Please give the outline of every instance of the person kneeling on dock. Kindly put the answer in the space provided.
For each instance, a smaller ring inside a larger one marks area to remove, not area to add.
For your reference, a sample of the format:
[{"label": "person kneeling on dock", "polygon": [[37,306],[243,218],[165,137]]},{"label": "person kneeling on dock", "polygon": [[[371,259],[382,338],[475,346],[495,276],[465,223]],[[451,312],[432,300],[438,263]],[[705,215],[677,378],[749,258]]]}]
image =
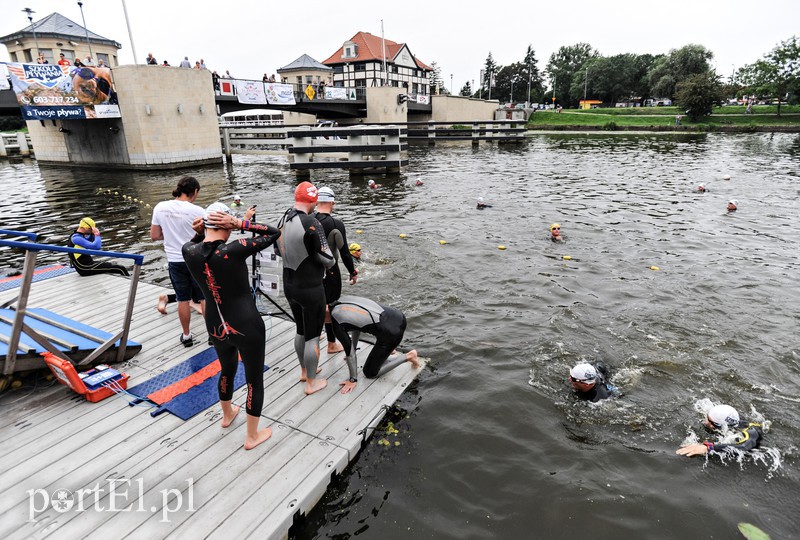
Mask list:
[{"label": "person kneeling on dock", "polygon": [[735,442],[729,444],[717,442],[707,442],[682,445],[675,453],[677,454],[690,457],[700,455],[719,453],[746,452],[758,447],[763,436],[762,425],[758,423],[750,423],[741,421],[738,412],[732,406],[721,404],[712,407],[708,412],[703,424],[709,431],[723,434],[731,430],[741,429]]},{"label": "person kneeling on dock", "polygon": [[[90,255],[69,253],[71,264],[80,276],[87,276],[106,273],[124,276],[129,276],[127,269],[123,266],[107,262],[95,262]],[[71,248],[81,249],[102,250],[102,244],[100,232],[91,218],[85,217],[81,220],[77,229],[70,237],[67,245]]]},{"label": "person kneeling on dock", "polygon": [[[202,220],[198,219],[193,223],[198,235],[182,246],[182,254],[190,273],[201,288],[204,296],[214,304],[206,313],[206,327],[219,359],[221,369],[218,384],[218,392],[223,413],[222,428],[229,427],[240,409],[231,405],[239,356],[241,355],[247,386],[247,432],[244,448],[249,450],[271,437],[271,427],[258,431],[258,423],[263,407],[263,375],[266,337],[265,326],[256,306],[250,285],[247,261],[249,257],[273,244],[281,234],[276,227],[249,222],[250,210],[243,219],[236,218],[227,206],[221,203],[214,203],[207,208]],[[256,236],[227,243],[233,229],[254,232]]]},{"label": "person kneeling on dock", "polygon": [[406,362],[411,363],[414,368],[419,368],[418,355],[416,349],[404,354],[398,353],[394,350],[401,342],[406,326],[406,319],[403,313],[395,308],[379,304],[369,299],[355,296],[341,296],[338,300],[332,303],[330,311],[335,334],[344,347],[350,378],[340,384],[342,395],[351,392],[357,383],[357,361],[356,354],[360,333],[364,332],[376,336],[376,341],[363,367],[364,375],[368,378],[377,378]]}]

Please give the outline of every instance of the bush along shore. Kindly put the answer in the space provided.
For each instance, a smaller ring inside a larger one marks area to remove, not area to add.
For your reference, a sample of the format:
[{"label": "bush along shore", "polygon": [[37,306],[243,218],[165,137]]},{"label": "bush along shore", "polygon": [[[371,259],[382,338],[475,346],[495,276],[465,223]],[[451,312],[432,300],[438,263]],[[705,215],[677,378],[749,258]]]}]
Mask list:
[{"label": "bush along shore", "polygon": [[[800,132],[800,105],[781,105],[781,115],[777,116],[777,109],[774,105],[754,106],[751,113],[745,113],[745,107],[727,106],[716,108],[713,114],[693,121],[676,107],[626,108],[578,110],[573,109],[560,112],[549,110],[535,112],[529,119],[526,127],[530,130],[557,131],[663,131],[692,132]],[[676,121],[680,115],[680,124]]]}]

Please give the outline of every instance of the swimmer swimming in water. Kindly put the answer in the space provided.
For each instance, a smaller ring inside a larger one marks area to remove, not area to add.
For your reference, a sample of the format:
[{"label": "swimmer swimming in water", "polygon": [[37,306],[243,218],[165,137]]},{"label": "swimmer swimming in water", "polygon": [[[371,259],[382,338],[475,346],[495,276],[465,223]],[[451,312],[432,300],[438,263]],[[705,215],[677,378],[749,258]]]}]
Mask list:
[{"label": "swimmer swimming in water", "polygon": [[582,363],[575,366],[570,370],[570,374],[568,378],[579,399],[595,402],[612,397],[615,388],[606,381],[611,376],[606,365],[599,362],[594,364]]},{"label": "swimmer swimming in water", "polygon": [[713,432],[723,433],[729,430],[740,429],[736,442],[731,444],[710,442],[697,443],[685,445],[676,450],[676,454],[690,457],[694,456],[719,453],[746,452],[759,447],[763,437],[762,424],[741,421],[738,412],[732,406],[721,404],[713,407],[709,410],[703,423],[705,427]]},{"label": "swimmer swimming in water", "polygon": [[478,197],[477,200],[477,209],[491,208],[493,206],[492,205],[485,203],[484,198],[482,197]]},{"label": "swimmer swimming in water", "polygon": [[553,223],[550,227],[550,234],[549,239],[553,242],[566,242],[566,237],[561,235],[561,227],[559,223]]},{"label": "swimmer swimming in water", "polygon": [[703,185],[702,183],[698,185],[697,190],[699,192],[706,192],[707,190],[704,184]]},{"label": "swimmer swimming in water", "polygon": [[727,204],[727,210],[729,213],[734,212],[737,210],[738,205],[738,201],[734,199],[731,199]]}]

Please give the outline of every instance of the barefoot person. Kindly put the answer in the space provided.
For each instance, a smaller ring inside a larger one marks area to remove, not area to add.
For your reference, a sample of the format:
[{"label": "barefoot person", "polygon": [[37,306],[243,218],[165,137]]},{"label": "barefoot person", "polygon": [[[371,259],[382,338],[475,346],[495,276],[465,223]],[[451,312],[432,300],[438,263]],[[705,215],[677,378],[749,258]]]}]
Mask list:
[{"label": "barefoot person", "polygon": [[[318,200],[317,209],[314,216],[323,227],[330,248],[336,261],[331,267],[326,270],[323,282],[326,298],[326,303],[329,305],[341,296],[342,288],[342,279],[338,263],[339,259],[343,262],[349,274],[349,281],[351,285],[356,284],[358,271],[355,267],[354,262],[347,243],[346,228],[342,221],[332,216],[335,203],[335,195],[332,189],[328,187],[323,187],[318,190]],[[330,317],[329,310],[326,309],[325,330],[328,343],[327,352],[331,354],[342,351],[342,346],[336,343],[336,339]]]},{"label": "barefoot person", "polygon": [[400,310],[379,304],[367,298],[352,296],[342,296],[331,305],[331,314],[335,333],[344,347],[350,378],[340,384],[342,394],[350,393],[355,387],[357,382],[357,361],[356,354],[360,333],[364,332],[376,336],[376,341],[363,367],[364,375],[368,378],[376,378],[396,368],[405,362],[410,362],[415,370],[420,367],[416,349],[404,354],[394,351],[402,340],[406,326],[406,318]]},{"label": "barefoot person", "polygon": [[[167,313],[167,305],[173,303],[177,302],[177,294],[159,294],[158,300],[156,308],[161,314],[166,315]],[[190,304],[190,308],[202,316],[202,306],[198,303],[191,301]]]},{"label": "barefoot person", "polygon": [[[232,404],[235,377],[241,355],[247,386],[247,433],[244,446],[247,451],[271,437],[271,428],[257,429],[264,399],[263,374],[265,354],[265,325],[257,309],[250,285],[247,261],[249,257],[273,244],[281,233],[274,227],[250,222],[250,209],[242,220],[232,215],[232,211],[223,203],[214,203],[206,209],[203,220],[196,223],[198,234],[181,248],[187,267],[209,300],[210,309],[206,316],[206,326],[219,359],[221,368],[218,383],[218,391],[223,414],[222,427],[229,427],[240,409]],[[254,232],[256,236],[227,243],[232,229]]]},{"label": "barefoot person", "polygon": [[283,260],[284,291],[296,323],[295,349],[301,368],[301,381],[305,382],[305,392],[308,396],[326,387],[327,379],[317,378],[319,359],[319,342],[325,319],[326,305],[323,278],[326,269],[336,263],[328,246],[322,225],[310,214],[317,205],[318,193],[314,185],[307,181],[302,183],[295,189],[295,206],[286,212],[279,225],[281,232],[278,247]]}]

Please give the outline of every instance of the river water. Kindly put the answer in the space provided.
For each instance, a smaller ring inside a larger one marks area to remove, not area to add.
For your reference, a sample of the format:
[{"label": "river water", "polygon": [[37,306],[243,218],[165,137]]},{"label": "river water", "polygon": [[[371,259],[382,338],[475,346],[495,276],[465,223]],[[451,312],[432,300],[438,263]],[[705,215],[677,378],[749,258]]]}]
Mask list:
[{"label": "river water", "polygon": [[[737,522],[751,522],[777,538],[797,537],[798,465],[800,357],[797,328],[800,318],[800,136],[792,134],[692,135],[662,134],[543,134],[514,147],[446,145],[410,148],[410,166],[399,176],[350,177],[342,171],[315,173],[314,181],[337,191],[336,214],[347,223],[349,239],[363,245],[362,279],[350,291],[402,309],[410,319],[404,345],[416,347],[431,363],[389,414],[392,426],[385,424],[295,533],[298,537],[369,538],[738,538]],[[0,227],[44,232],[46,242],[63,243],[82,215],[92,216],[104,232],[104,248],[145,254],[145,281],[168,282],[162,249],[148,240],[151,206],[169,197],[179,175],[192,173],[201,181],[200,205],[240,192],[246,204],[258,204],[259,219],[274,223],[290,202],[296,182],[283,157],[237,157],[232,165],[153,173],[41,167],[34,161],[0,162]],[[725,402],[768,426],[763,451],[740,461],[679,457],[673,452],[685,439],[705,435],[699,423],[709,403]],[[569,367],[582,360],[608,362],[623,396],[593,405],[574,400],[566,379]],[[568,242],[555,245],[546,239],[551,222],[559,222]],[[0,268],[19,263],[20,256],[1,251]],[[478,195],[494,206],[480,211],[474,207]],[[727,200],[738,199],[738,212],[726,214]],[[376,192],[365,188],[370,177],[383,185]],[[702,181],[709,190],[703,195],[693,189]]]}]

